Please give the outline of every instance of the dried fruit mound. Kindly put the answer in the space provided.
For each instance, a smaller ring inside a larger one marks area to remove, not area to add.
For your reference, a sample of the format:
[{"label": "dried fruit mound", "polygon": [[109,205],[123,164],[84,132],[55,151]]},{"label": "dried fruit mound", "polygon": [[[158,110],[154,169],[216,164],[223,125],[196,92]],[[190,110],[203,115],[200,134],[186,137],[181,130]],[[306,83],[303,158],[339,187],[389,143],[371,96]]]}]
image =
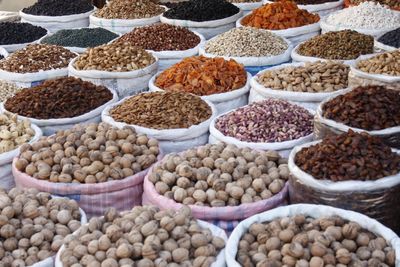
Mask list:
[{"label": "dried fruit mound", "polygon": [[227,60],[218,57],[214,58],[208,58],[201,56],[192,57],[186,58],[163,72],[155,79],[155,85],[167,91],[174,91],[187,92],[201,96],[229,92],[244,87],[247,81],[247,75],[243,66],[234,60]]}]

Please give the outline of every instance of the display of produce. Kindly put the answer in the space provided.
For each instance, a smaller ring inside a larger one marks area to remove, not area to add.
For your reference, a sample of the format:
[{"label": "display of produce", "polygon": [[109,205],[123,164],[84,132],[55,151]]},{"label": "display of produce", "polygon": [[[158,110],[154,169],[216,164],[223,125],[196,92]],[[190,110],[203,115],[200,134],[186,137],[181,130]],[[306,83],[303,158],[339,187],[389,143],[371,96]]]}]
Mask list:
[{"label": "display of produce", "polygon": [[296,52],[300,55],[304,56],[313,57],[324,59],[337,60],[350,60],[355,59],[362,55],[371,54],[374,52],[374,40],[373,36],[367,35],[351,30],[341,30],[343,31],[330,32],[314,37],[305,42],[300,44]]},{"label": "display of produce", "polygon": [[0,191],[1,209],[0,250],[1,257],[0,262],[0,266],[31,266],[41,261],[46,260],[54,256],[62,245],[65,237],[80,228],[82,216],[76,201],[65,198],[53,198],[50,194],[37,191],[36,189],[24,189],[13,188],[8,192]]},{"label": "display of produce", "polygon": [[9,98],[13,96],[18,92],[24,88],[19,87],[14,83],[1,80],[0,81],[0,102],[4,102],[5,101]]},{"label": "display of produce", "polygon": [[169,68],[158,75],[155,80],[155,85],[163,90],[175,92],[186,92],[201,96],[223,93],[239,89],[245,86],[247,79],[247,74],[243,66],[234,60],[226,60],[222,58],[209,58],[202,56],[197,56],[186,58]]},{"label": "display of produce", "polygon": [[17,120],[17,116],[9,113],[2,113],[0,116],[0,154],[13,150],[30,141],[35,135],[35,130],[31,126],[30,120]]},{"label": "display of produce", "polygon": [[185,151],[179,154],[170,154],[165,157],[162,162],[155,167],[148,179],[154,185],[157,192],[165,197],[186,205],[194,205],[215,207],[234,206],[268,199],[279,193],[283,188],[289,176],[288,168],[286,160],[281,158],[277,152],[271,151],[258,151],[221,143],[214,145],[207,145]]},{"label": "display of produce", "polygon": [[101,28],[82,28],[80,29],[68,29],[57,31],[56,33],[41,40],[41,43],[48,44],[57,45],[67,47],[75,47],[84,48],[95,47],[100,45],[105,44],[120,36],[105,29]]},{"label": "display of produce", "polygon": [[357,69],[367,73],[374,74],[379,74],[393,76],[400,76],[400,50],[396,50],[394,51],[376,55],[370,58],[357,62]]},{"label": "display of produce", "polygon": [[68,0],[38,0],[36,3],[29,7],[22,9],[23,13],[39,16],[64,16],[78,14],[86,13],[90,11],[94,8],[90,1],[84,0],[76,0],[72,1]]},{"label": "display of produce", "polygon": [[280,0],[274,3],[264,5],[261,7],[252,11],[250,15],[244,17],[241,22],[242,25],[252,27],[265,29],[272,30],[280,30],[292,28],[299,27],[319,22],[320,18],[318,14],[312,14],[305,10],[299,9],[295,2],[288,0]]},{"label": "display of produce", "polygon": [[24,48],[13,53],[8,57],[0,61],[0,70],[16,73],[33,73],[41,71],[65,68],[67,68],[69,63],[72,59],[76,57],[76,54],[62,47],[53,45],[41,44],[31,44]]},{"label": "display of produce", "polygon": [[22,44],[26,43],[30,43],[38,40],[43,37],[47,34],[47,30],[41,27],[32,25],[28,23],[10,22],[0,22],[0,45]]},{"label": "display of produce", "polygon": [[110,19],[138,19],[149,18],[157,16],[163,13],[165,10],[163,7],[156,4],[149,0],[134,0],[136,1],[128,0],[117,0],[110,2],[102,8],[94,12],[94,16],[99,18]]},{"label": "display of produce", "polygon": [[378,40],[379,42],[384,44],[385,45],[397,48],[400,48],[400,27],[392,31],[388,32],[381,36]]},{"label": "display of produce", "polygon": [[284,265],[291,266],[308,266],[312,267],[325,266],[370,266],[396,266],[396,253],[394,248],[382,237],[362,228],[357,222],[345,220],[338,216],[315,218],[302,215],[283,217],[269,221],[253,223],[241,237],[238,243],[236,259],[243,266],[280,266]]},{"label": "display of produce", "polygon": [[143,47],[143,49],[155,51],[181,51],[191,49],[199,45],[201,41],[200,37],[191,31],[185,28],[171,25],[167,24],[160,23],[134,29],[130,32],[122,36],[114,42],[119,43],[127,42],[135,46]]}]

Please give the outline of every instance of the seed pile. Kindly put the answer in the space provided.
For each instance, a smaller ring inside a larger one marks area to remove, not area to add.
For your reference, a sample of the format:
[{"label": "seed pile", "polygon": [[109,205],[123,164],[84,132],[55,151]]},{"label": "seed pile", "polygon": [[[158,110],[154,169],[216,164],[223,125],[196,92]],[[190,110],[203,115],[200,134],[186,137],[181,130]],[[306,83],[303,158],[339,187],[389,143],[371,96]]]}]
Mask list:
[{"label": "seed pile", "polygon": [[397,48],[400,48],[400,27],[395,30],[388,32],[379,38],[378,41],[386,45]]},{"label": "seed pile", "polygon": [[396,0],[350,0],[350,3],[356,5],[357,5],[364,2],[368,1],[370,2],[374,2],[378,3],[382,5],[386,5],[392,8],[399,9],[400,9],[400,2],[399,2]]},{"label": "seed pile", "polygon": [[44,70],[58,69],[63,68],[67,68],[69,63],[77,55],[62,47],[53,45],[41,44],[31,44],[24,48],[15,52],[5,59],[0,61],[0,69],[10,72],[19,73],[31,73],[38,72]]},{"label": "seed pile", "polygon": [[1,80],[0,81],[0,102],[4,102],[5,101],[9,98],[15,95],[18,91],[22,90],[23,89],[17,86],[16,85],[16,84],[9,82]]},{"label": "seed pile", "polygon": [[116,42],[127,42],[135,46],[139,46],[147,50],[160,51],[181,51],[190,49],[196,47],[201,41],[199,36],[187,29],[182,27],[159,23],[157,24],[141,27],[133,29],[131,32],[126,34],[119,38]]},{"label": "seed pile", "polygon": [[295,66],[286,67],[281,69],[265,71],[257,78],[258,82],[267,88],[278,90],[282,90],[294,92],[307,92],[311,93],[328,92],[332,92],[338,90],[343,89],[348,87],[348,75],[350,70],[349,66],[331,61],[323,62],[318,61],[312,63],[308,62],[303,66],[293,67]]},{"label": "seed pile", "polygon": [[80,29],[71,29],[61,30],[50,36],[43,39],[40,43],[58,45],[66,47],[78,47],[82,48],[95,47],[100,45],[105,44],[118,37],[118,35],[105,29],[101,28],[84,28]]},{"label": "seed pile", "polygon": [[327,23],[333,25],[343,27],[365,29],[383,29],[397,27],[400,23],[400,13],[394,11],[385,6],[382,6],[373,2],[365,2],[360,5],[344,9],[339,11],[332,14],[327,17]]},{"label": "seed pile", "polygon": [[315,57],[334,60],[350,60],[358,58],[360,55],[371,54],[374,52],[374,40],[373,36],[367,35],[351,30],[341,30],[343,31],[330,32],[314,37],[301,44],[297,50],[297,53],[304,56]]},{"label": "seed pile", "polygon": [[78,70],[97,70],[113,72],[127,72],[142,69],[154,63],[155,59],[152,55],[141,48],[132,45],[126,42],[116,43],[98,46],[98,47],[88,49],[85,53],[79,56],[73,66]]},{"label": "seed pile", "polygon": [[66,243],[66,248],[61,254],[61,261],[64,267],[81,266],[103,267],[136,266],[140,267],[151,266],[181,266],[208,267],[212,265],[220,251],[226,245],[222,238],[213,235],[209,229],[203,228],[198,224],[197,220],[192,217],[190,209],[186,207],[176,212],[171,210],[160,211],[156,206],[138,206],[129,211],[119,213],[114,209],[108,210],[102,218],[92,218],[87,226],[80,229],[78,236]]},{"label": "seed pile", "polygon": [[89,1],[85,0],[73,0],[75,1],[67,0],[38,0],[36,3],[29,7],[23,9],[22,12],[33,15],[44,16],[63,16],[77,14],[86,13],[90,11],[94,8]]},{"label": "seed pile", "polygon": [[96,124],[96,122],[88,125],[79,124],[68,130],[59,131],[54,135],[42,139],[30,145],[26,144],[21,147],[21,154],[15,165],[18,170],[40,180],[47,180],[54,183],[84,183],[88,184],[99,183],[116,180],[120,180],[140,172],[150,167],[155,162],[159,152],[158,143],[156,139],[150,139],[145,135],[137,134],[133,128],[119,129],[105,123]]},{"label": "seed pile", "polygon": [[289,141],[294,140],[310,135],[313,131],[313,115],[304,108],[279,99],[273,99],[271,98],[242,107],[228,113],[220,117],[216,121],[215,126],[223,135],[233,137],[241,141],[259,143],[268,143]]},{"label": "seed pile", "polygon": [[208,104],[199,97],[190,94],[177,92],[154,92],[150,93],[143,93],[132,97],[126,100],[121,104],[113,108],[110,112],[110,114],[114,120],[125,123],[155,129],[167,129],[188,128],[193,125],[197,125],[210,118],[212,114],[212,110]]},{"label": "seed pile", "polygon": [[379,54],[371,58],[364,60],[359,61],[357,64],[357,68],[365,72],[373,74],[380,74],[392,76],[400,76],[400,50],[394,50],[396,51]]},{"label": "seed pile", "polygon": [[20,189],[14,188],[7,192],[2,189],[0,193],[1,205],[1,213],[0,218],[1,222],[0,237],[0,266],[31,266],[38,262],[54,256],[62,245],[65,237],[78,229],[81,225],[79,207],[76,201],[65,198],[52,198],[50,194],[37,191],[36,189]]},{"label": "seed pile", "polygon": [[40,119],[48,119],[71,118],[84,114],[106,103],[112,99],[112,94],[105,86],[97,86],[91,83],[72,77],[65,77],[46,81],[42,84],[31,88],[27,88],[17,93],[5,102],[4,107],[9,111],[25,117]]},{"label": "seed pile", "polygon": [[17,148],[21,145],[26,143],[30,141],[35,134],[35,132],[32,128],[29,120],[25,120],[21,121],[17,120],[17,116],[12,114],[6,113],[2,113],[4,114],[0,114],[0,154],[13,150]]},{"label": "seed pile", "polygon": [[257,223],[253,223],[239,241],[237,257],[236,260],[243,266],[296,266],[300,267],[343,266],[388,266],[395,267],[396,255],[395,251],[384,238],[378,236],[367,230],[362,228],[358,223],[345,220],[337,216],[331,217],[312,218],[301,215],[280,218],[267,222]]},{"label": "seed pile", "polygon": [[282,190],[289,176],[288,166],[286,160],[282,159],[276,151],[257,151],[221,143],[216,145],[208,145],[188,150],[179,155],[169,154],[153,171],[148,178],[154,185],[158,193],[177,202],[187,205],[193,205],[217,207],[234,206],[268,199]]},{"label": "seed pile", "polygon": [[154,17],[159,15],[165,11],[165,9],[149,0],[119,0],[115,1],[112,1],[105,6],[101,9],[97,10],[93,15],[100,18],[109,19],[138,19],[149,18]]},{"label": "seed pile", "polygon": [[0,22],[0,45],[20,44],[33,42],[39,39],[47,34],[47,30],[41,27],[32,25],[28,23],[10,22]]},{"label": "seed pile", "polygon": [[181,62],[174,65],[161,73],[155,80],[155,85],[160,88],[168,91],[185,92],[202,96],[228,92],[244,87],[247,81],[247,75],[243,65],[239,64],[234,60],[225,60],[222,58],[208,58],[201,56],[196,56],[183,59]]},{"label": "seed pile", "polygon": [[187,20],[200,22],[205,21],[209,21],[221,19],[229,17],[234,15],[240,12],[240,9],[234,5],[224,0],[215,0],[211,1],[207,0],[190,0],[186,2],[182,2],[178,4],[173,8],[165,12],[164,15],[166,18],[182,20]]},{"label": "seed pile", "polygon": [[288,49],[288,45],[285,40],[277,35],[270,32],[248,27],[241,27],[232,29],[214,38],[206,43],[205,50],[206,52],[214,55],[232,57],[262,57],[279,55],[284,53]]},{"label": "seed pile", "polygon": [[243,18],[241,22],[242,25],[252,27],[265,29],[272,30],[281,30],[290,28],[299,27],[311,24],[316,23],[320,20],[319,14],[312,14],[305,10],[299,9],[297,5],[293,2],[289,0],[280,0],[274,3],[264,5],[261,7],[256,9],[249,15]]},{"label": "seed pile", "polygon": [[333,181],[362,180],[362,181],[375,180],[385,177],[397,174],[400,170],[400,156],[393,152],[390,147],[384,144],[380,138],[368,135],[366,132],[359,133],[349,130],[348,132],[337,136],[327,136],[322,142],[310,147],[304,148],[296,154],[295,161],[297,166],[317,179],[329,180]]},{"label": "seed pile", "polygon": [[340,95],[325,103],[323,107],[323,115],[325,118],[340,122],[348,126],[371,131],[372,130],[380,130],[400,125],[400,93],[397,91],[384,88],[386,87],[376,86],[367,86],[365,87],[359,87],[343,95]]}]

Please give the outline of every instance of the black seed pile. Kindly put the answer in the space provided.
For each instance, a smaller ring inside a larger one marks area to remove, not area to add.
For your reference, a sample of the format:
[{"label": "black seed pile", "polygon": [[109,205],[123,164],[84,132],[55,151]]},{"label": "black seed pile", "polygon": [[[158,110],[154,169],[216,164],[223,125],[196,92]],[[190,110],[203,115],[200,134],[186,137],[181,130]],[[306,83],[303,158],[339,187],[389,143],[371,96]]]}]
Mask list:
[{"label": "black seed pile", "polygon": [[33,15],[48,16],[61,16],[77,14],[85,13],[90,11],[94,8],[90,1],[86,0],[38,0],[35,4],[29,7],[23,9],[22,12]]},{"label": "black seed pile", "polygon": [[198,22],[216,20],[226,18],[234,15],[238,13],[240,9],[234,5],[224,0],[192,0],[180,3],[173,8],[165,12],[164,15],[167,18],[174,19],[195,21]]},{"label": "black seed pile", "polygon": [[392,31],[388,32],[379,38],[378,41],[386,45],[397,48],[400,48],[400,27]]},{"label": "black seed pile", "polygon": [[102,28],[84,28],[80,29],[75,29],[61,30],[50,36],[43,39],[41,43],[49,44],[58,45],[66,47],[75,47],[84,48],[95,47],[100,45],[105,44],[118,37],[118,35],[112,32]]},{"label": "black seed pile", "polygon": [[8,22],[0,22],[0,45],[21,44],[26,43],[30,43],[39,39],[47,34],[47,30],[41,27],[32,25],[28,23]]}]

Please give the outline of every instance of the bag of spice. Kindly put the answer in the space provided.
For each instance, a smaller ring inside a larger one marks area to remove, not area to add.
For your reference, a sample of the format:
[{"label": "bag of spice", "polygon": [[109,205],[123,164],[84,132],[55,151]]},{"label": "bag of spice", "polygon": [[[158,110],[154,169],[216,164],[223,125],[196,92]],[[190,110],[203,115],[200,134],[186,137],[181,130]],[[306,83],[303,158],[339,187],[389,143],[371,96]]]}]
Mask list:
[{"label": "bag of spice", "polygon": [[348,78],[350,67],[342,63],[333,61],[315,61],[317,62],[294,63],[280,65],[260,72],[251,79],[251,88],[249,98],[249,104],[258,101],[270,98],[275,98],[287,100],[309,109],[316,110],[321,101],[330,96],[337,94],[337,92],[348,88]]},{"label": "bag of spice", "polygon": [[147,90],[149,81],[153,75],[157,72],[158,66],[158,58],[141,48],[134,46],[127,42],[122,42],[98,46],[94,48],[90,48],[70,63],[68,68],[69,76],[74,76],[93,83],[99,85],[115,90],[120,98],[130,95],[133,95]]},{"label": "bag of spice", "polygon": [[103,86],[97,86],[91,83],[72,77],[64,77],[46,81],[41,85],[21,90],[4,102],[0,104],[0,110],[5,110],[19,115],[19,117],[28,119],[33,123],[40,127],[45,135],[50,135],[55,133],[56,131],[69,129],[74,125],[78,123],[100,122],[100,116],[103,108],[119,100],[115,91],[108,89]]},{"label": "bag of spice", "polygon": [[162,14],[160,18],[161,22],[177,26],[187,27],[191,30],[199,33],[204,36],[207,40],[219,34],[227,31],[235,27],[235,23],[242,15],[242,11],[234,5],[224,0],[216,0],[212,1],[206,0],[190,0],[188,1],[179,3],[174,7]]},{"label": "bag of spice", "polygon": [[129,127],[133,128],[139,133],[145,134],[159,141],[161,150],[164,153],[179,152],[195,146],[207,144],[209,135],[208,130],[210,123],[216,114],[216,109],[214,105],[207,100],[203,100],[199,97],[191,94],[179,92],[151,92],[149,93],[142,93],[131,97],[127,97],[116,103],[105,108],[102,113],[102,121],[119,128]]},{"label": "bag of spice", "polygon": [[388,266],[392,267],[400,265],[400,239],[391,229],[372,218],[356,212],[323,205],[297,204],[278,208],[255,215],[241,222],[229,237],[225,250],[227,267],[256,266],[281,266],[286,265],[309,266],[313,267],[330,265],[351,266],[355,265],[376,266]]},{"label": "bag of spice", "polygon": [[232,29],[209,40],[200,48],[200,55],[212,58],[213,57],[222,57],[227,60],[232,59],[239,63],[243,64],[245,68],[250,74],[254,75],[260,71],[273,66],[281,64],[290,60],[290,53],[293,48],[290,41],[271,32],[259,29],[247,27],[241,27]]},{"label": "bag of spice", "polygon": [[19,13],[22,22],[27,22],[44,28],[53,33],[59,30],[85,27],[89,27],[89,16],[95,9],[93,5],[88,0],[76,0],[72,1],[68,0],[38,0],[36,3],[29,7],[22,9]]},{"label": "bag of spice", "polygon": [[375,47],[381,50],[390,52],[400,48],[400,27],[396,29],[388,32],[380,36],[375,39]]},{"label": "bag of spice", "polygon": [[350,129],[357,132],[366,132],[371,135],[376,136],[381,138],[383,142],[389,146],[400,149],[400,105],[399,103],[400,99],[399,86],[396,91],[387,87],[370,85],[368,86],[345,90],[338,95],[330,97],[325,100],[319,105],[315,118],[315,130],[314,132],[316,139],[321,139],[326,136],[342,134]]},{"label": "bag of spice", "polygon": [[356,211],[376,219],[400,234],[400,200],[398,196],[400,191],[400,155],[382,142],[380,138],[372,136],[365,132],[359,133],[349,130],[348,132],[335,136],[327,136],[321,141],[314,142],[300,146],[294,148],[289,158],[289,168],[291,175],[289,179],[289,194],[291,203],[309,203],[326,205]]},{"label": "bag of spice", "polygon": [[[335,11],[343,9],[344,5],[344,0],[294,0],[294,1],[298,6],[301,10],[302,9],[306,10],[311,13],[316,13],[320,15],[320,17],[322,17],[326,16]],[[267,4],[272,3],[277,1],[263,0],[264,4]]]},{"label": "bag of spice", "polygon": [[114,32],[122,34],[129,32],[134,28],[153,24],[160,21],[160,15],[165,11],[164,7],[156,4],[149,0],[137,0],[133,2],[130,0],[120,0],[116,1],[111,1],[101,9],[96,10],[93,14],[90,15],[90,27],[101,27]]},{"label": "bag of spice", "polygon": [[281,158],[276,151],[258,151],[247,148],[239,148],[233,145],[221,143],[217,144],[201,146],[189,149],[180,153],[167,154],[163,159],[155,164],[146,176],[144,181],[143,204],[154,205],[162,209],[168,209],[179,210],[184,205],[188,205],[192,211],[192,215],[196,218],[210,222],[230,233],[240,221],[261,212],[286,204],[287,190],[286,182],[289,176],[286,159]]},{"label": "bag of spice", "polygon": [[21,155],[14,159],[12,169],[17,187],[22,188],[35,188],[41,191],[70,198],[76,200],[89,217],[103,215],[106,210],[112,207],[120,211],[128,210],[135,206],[140,205],[143,191],[143,180],[150,166],[156,162],[159,155],[159,148],[157,140],[149,138],[145,135],[136,133],[133,129],[118,129],[105,123],[92,123],[88,124],[79,124],[67,130],[58,131],[55,135],[46,137],[32,144],[21,147]]}]

